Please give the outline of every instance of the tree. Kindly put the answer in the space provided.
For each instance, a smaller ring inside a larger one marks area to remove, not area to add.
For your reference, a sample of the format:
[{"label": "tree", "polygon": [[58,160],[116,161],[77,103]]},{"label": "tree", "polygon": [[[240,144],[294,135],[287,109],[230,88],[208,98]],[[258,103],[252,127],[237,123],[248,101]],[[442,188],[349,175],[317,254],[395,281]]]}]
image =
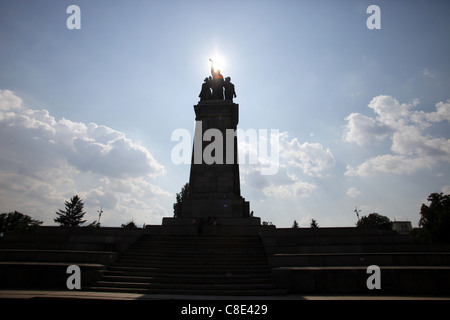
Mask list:
[{"label": "tree", "polygon": [[315,219],[312,219],[310,225],[311,228],[318,228],[319,226]]},{"label": "tree", "polygon": [[123,224],[120,226],[126,229],[136,229],[137,227],[134,221],[132,219],[131,221],[125,224]]},{"label": "tree", "polygon": [[96,228],[100,227],[100,223],[98,223],[95,219],[94,221],[82,227],[91,228]]},{"label": "tree", "polygon": [[81,198],[77,195],[76,195],[69,200],[71,202],[65,201],[65,210],[59,209],[59,212],[56,212],[57,216],[58,217],[53,220],[63,226],[75,227],[87,221],[82,219],[86,212],[83,212],[84,205]]},{"label": "tree", "polygon": [[383,230],[392,230],[392,223],[388,217],[380,215],[381,214],[376,213],[372,213],[367,216],[363,216],[357,223],[356,226],[359,228],[377,228]]},{"label": "tree", "polygon": [[298,229],[299,227],[299,225],[295,219],[292,226],[293,229]]},{"label": "tree", "polygon": [[422,204],[420,211],[419,229],[415,229],[415,238],[431,243],[450,243],[450,194],[446,195],[442,193],[431,193],[427,199],[431,203],[428,205]]},{"label": "tree", "polygon": [[174,218],[181,217],[182,213],[182,204],[185,199],[189,196],[189,183],[186,183],[182,188],[180,192],[176,194],[176,201],[173,205],[174,213]]},{"label": "tree", "polygon": [[43,223],[42,221],[33,219],[29,216],[16,211],[12,212],[0,214],[0,233],[9,232],[19,232],[28,231],[32,230],[38,226]]}]

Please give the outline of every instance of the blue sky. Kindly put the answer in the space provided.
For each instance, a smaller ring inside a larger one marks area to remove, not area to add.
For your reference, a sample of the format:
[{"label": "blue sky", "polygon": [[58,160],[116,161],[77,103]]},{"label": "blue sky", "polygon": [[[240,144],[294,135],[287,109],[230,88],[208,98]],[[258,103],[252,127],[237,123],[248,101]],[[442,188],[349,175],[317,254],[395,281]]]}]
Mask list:
[{"label": "blue sky", "polygon": [[[171,1],[2,1],[0,6],[0,212],[18,210],[52,225],[55,213],[73,195],[78,194],[85,202],[88,221],[97,220],[97,210],[103,207],[102,226],[118,226],[133,219],[138,224],[160,224],[162,216],[171,216],[175,194],[189,178],[189,164],[173,164],[170,154],[176,143],[170,139],[175,129],[183,128],[193,133],[194,123],[193,105],[197,103],[202,80],[209,74],[208,58],[219,55],[226,61],[222,71],[235,84],[240,111],[239,129],[278,129],[280,147],[279,170],[276,175],[260,175],[261,165],[241,164],[241,191],[257,217],[281,227],[290,227],[294,220],[307,227],[313,217],[322,226],[352,226],[356,223],[355,206],[365,215],[374,212],[399,220],[410,220],[416,227],[421,205],[432,192],[450,193],[450,65],[448,55],[450,51],[450,3],[446,1]],[[73,3],[81,8],[81,30],[68,30],[66,8]],[[374,3],[381,8],[381,30],[368,30],[366,8]]]}]

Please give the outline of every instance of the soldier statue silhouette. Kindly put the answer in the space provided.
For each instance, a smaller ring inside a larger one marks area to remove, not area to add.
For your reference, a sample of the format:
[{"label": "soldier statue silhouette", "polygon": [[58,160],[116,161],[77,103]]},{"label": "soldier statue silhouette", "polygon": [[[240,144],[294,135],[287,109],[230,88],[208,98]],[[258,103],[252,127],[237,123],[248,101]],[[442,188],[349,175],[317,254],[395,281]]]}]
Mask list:
[{"label": "soldier statue silhouette", "polygon": [[224,86],[225,90],[225,100],[229,100],[233,101],[233,97],[237,97],[235,90],[234,84],[230,83],[231,79],[232,78],[228,77],[226,79],[225,77],[225,82]]},{"label": "soldier statue silhouette", "polygon": [[236,96],[234,84],[231,83],[231,78],[227,77],[225,80],[220,70],[214,67],[214,61],[211,59],[208,60],[211,62],[211,76],[204,79],[204,83],[202,85],[201,91],[199,95],[200,101],[215,100],[224,100],[232,101]]},{"label": "soldier statue silhouette", "polygon": [[214,66],[214,62],[212,59],[208,59],[211,61],[211,69],[212,81],[211,85],[212,91],[212,99],[215,100],[223,100],[224,98],[223,90],[224,86],[224,79],[218,68],[217,70]]},{"label": "soldier statue silhouette", "polygon": [[211,77],[207,78],[204,79],[204,83],[202,84],[202,88],[200,94],[199,93],[200,101],[210,100],[212,98],[211,89]]}]

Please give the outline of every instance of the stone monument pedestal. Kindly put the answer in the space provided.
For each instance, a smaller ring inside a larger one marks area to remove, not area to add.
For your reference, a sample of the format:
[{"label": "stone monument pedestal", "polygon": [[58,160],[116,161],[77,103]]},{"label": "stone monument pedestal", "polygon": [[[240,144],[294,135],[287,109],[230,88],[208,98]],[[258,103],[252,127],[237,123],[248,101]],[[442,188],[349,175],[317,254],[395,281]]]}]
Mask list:
[{"label": "stone monument pedestal", "polygon": [[[219,226],[260,226],[261,222],[259,217],[250,217],[245,219],[239,218],[215,218],[216,225]],[[194,225],[198,224],[199,218],[179,218],[163,217],[163,225],[166,226]],[[208,218],[204,218],[205,224],[207,224]]]},{"label": "stone monument pedestal", "polygon": [[208,223],[209,218],[203,218],[203,224],[200,225],[200,218],[179,218],[165,217],[163,220],[162,227],[165,235],[196,235],[200,234],[209,235],[224,235],[243,236],[258,235],[264,228],[273,227],[271,226],[265,226],[261,225],[260,217],[236,218],[220,218],[210,219],[215,222],[211,224]]},{"label": "stone monument pedestal", "polygon": [[247,226],[255,230],[261,225],[260,218],[250,216],[249,202],[241,196],[239,171],[237,137],[236,132],[239,116],[239,105],[230,100],[206,100],[194,105],[196,123],[188,192],[188,196],[183,200],[181,212],[175,218],[163,218],[163,225],[179,228],[183,226],[188,227],[199,223],[230,228],[234,226],[241,228]]}]

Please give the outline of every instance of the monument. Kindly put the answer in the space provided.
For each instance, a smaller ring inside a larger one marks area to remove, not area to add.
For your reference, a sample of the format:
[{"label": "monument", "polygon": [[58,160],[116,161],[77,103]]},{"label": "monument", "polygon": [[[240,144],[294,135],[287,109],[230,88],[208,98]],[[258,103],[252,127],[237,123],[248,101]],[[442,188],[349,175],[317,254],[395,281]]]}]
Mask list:
[{"label": "monument", "polygon": [[200,100],[194,107],[196,123],[189,182],[189,190],[187,198],[183,200],[181,213],[174,218],[163,218],[163,225],[191,225],[200,221],[204,223],[212,222],[219,225],[260,226],[260,218],[250,216],[249,203],[241,196],[238,156],[238,148],[236,131],[239,119],[239,105],[232,101],[236,96],[235,88],[230,77],[224,78],[219,70],[214,67],[214,63],[211,59],[211,76],[204,79],[199,96]]}]

